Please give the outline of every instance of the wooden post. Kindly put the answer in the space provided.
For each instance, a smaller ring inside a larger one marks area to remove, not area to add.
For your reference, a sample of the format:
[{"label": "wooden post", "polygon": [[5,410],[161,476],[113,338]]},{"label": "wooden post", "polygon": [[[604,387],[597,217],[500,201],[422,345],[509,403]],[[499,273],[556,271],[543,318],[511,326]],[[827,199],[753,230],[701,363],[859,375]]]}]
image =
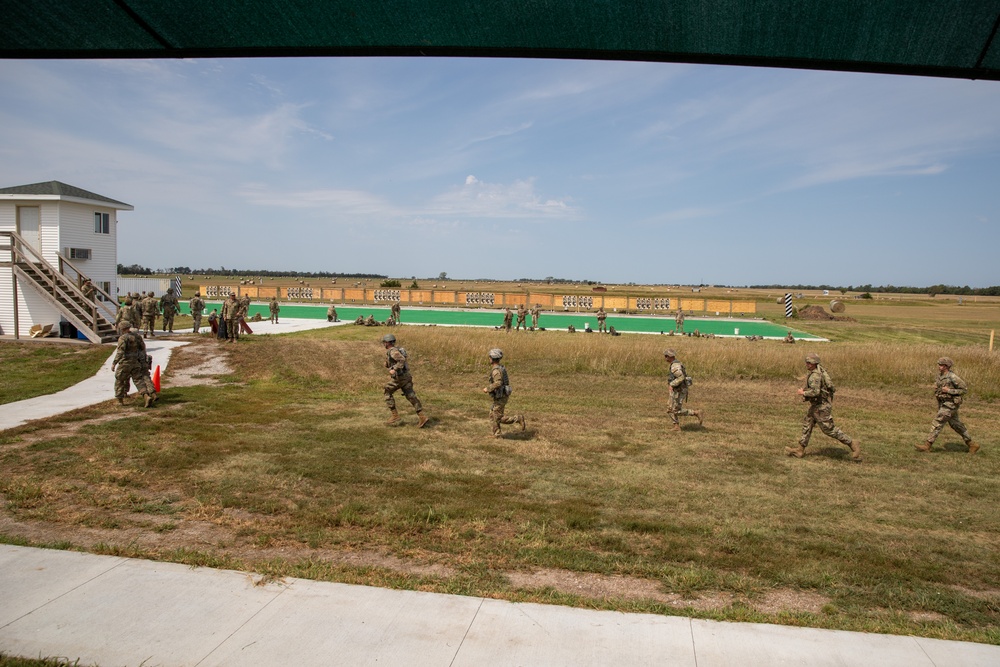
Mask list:
[{"label": "wooden post", "polygon": [[994,340],[994,336],[995,330],[991,330],[989,346],[989,350],[991,354],[993,350]]}]

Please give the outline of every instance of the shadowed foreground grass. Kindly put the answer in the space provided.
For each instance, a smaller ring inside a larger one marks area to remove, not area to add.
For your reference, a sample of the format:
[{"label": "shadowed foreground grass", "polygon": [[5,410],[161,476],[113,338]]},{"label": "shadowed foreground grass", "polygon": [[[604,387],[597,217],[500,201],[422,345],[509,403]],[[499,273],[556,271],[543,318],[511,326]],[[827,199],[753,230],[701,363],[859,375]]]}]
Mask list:
[{"label": "shadowed foreground grass", "polygon": [[[795,442],[805,407],[794,393],[804,376],[805,346],[734,340],[544,333],[506,335],[495,331],[405,327],[394,331],[409,354],[417,391],[433,421],[420,431],[407,401],[396,398],[407,425],[387,429],[381,391],[385,376],[379,330],[351,326],[290,336],[249,338],[227,349],[234,372],[222,386],[170,388],[168,373],[161,403],[154,410],[116,409],[110,403],[0,434],[0,486],[13,527],[4,539],[18,543],[65,542],[95,551],[338,581],[636,611],[906,634],[1000,643],[1000,514],[996,511],[999,361],[979,345],[950,349],[921,344],[849,343],[817,347],[838,386],[835,414],[839,426],[862,442],[865,464],[850,463],[847,449],[817,432],[804,460],[785,458],[782,447]],[[974,388],[962,415],[984,450],[970,457],[955,434],[946,431],[932,454],[917,454],[911,445],[924,440],[935,409],[931,387],[941,353],[955,357],[957,370]],[[657,598],[579,596],[552,586],[517,586],[511,575],[542,570],[615,575],[656,582],[660,591],[690,602],[672,606]],[[485,352],[502,346],[514,389],[507,411],[528,416],[528,430],[497,441],[488,433]],[[689,420],[681,434],[666,431],[663,349],[673,346],[695,379],[690,404],[707,412],[704,429]],[[788,590],[813,593],[825,600],[819,610],[764,609],[760,604],[771,592]],[[410,568],[389,567],[386,558],[408,563]],[[120,416],[107,422],[94,419],[110,411]]]}]

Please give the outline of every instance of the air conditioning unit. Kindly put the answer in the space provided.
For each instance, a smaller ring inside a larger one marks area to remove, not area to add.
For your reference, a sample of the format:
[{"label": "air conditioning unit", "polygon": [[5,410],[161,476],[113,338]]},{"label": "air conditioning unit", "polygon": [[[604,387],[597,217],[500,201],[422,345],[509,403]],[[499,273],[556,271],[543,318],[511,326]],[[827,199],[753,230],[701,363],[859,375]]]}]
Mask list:
[{"label": "air conditioning unit", "polygon": [[64,248],[64,253],[69,259],[88,260],[92,259],[92,249],[76,248]]}]

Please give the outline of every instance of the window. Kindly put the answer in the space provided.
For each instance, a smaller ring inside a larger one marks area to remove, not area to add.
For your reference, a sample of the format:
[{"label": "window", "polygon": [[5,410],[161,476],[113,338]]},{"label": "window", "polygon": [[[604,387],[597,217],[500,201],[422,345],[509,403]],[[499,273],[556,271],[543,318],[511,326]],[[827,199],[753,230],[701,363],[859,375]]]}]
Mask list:
[{"label": "window", "polygon": [[95,212],[95,225],[94,232],[100,234],[110,234],[110,217],[108,213]]},{"label": "window", "polygon": [[68,254],[70,259],[87,260],[92,259],[92,254],[91,249],[75,248],[69,248],[69,253]]}]

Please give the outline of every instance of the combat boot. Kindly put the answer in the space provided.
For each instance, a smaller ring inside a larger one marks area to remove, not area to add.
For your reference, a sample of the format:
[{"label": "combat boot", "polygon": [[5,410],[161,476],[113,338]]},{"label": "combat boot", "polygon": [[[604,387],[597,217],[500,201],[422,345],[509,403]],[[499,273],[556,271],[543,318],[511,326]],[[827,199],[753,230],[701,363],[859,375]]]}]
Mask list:
[{"label": "combat boot", "polygon": [[522,432],[526,430],[526,421],[524,416],[522,415],[518,415],[517,419],[517,423],[521,426],[521,430]]},{"label": "combat boot", "polygon": [[786,447],[785,449],[786,455],[791,456],[798,458],[802,458],[804,456],[805,450],[804,446],[800,445],[793,447]]},{"label": "combat boot", "polygon": [[850,448],[852,453],[851,456],[852,461],[859,463],[863,461],[859,443],[856,439],[851,442]]},{"label": "combat boot", "polygon": [[386,421],[386,425],[394,426],[399,424],[401,420],[399,415],[396,409],[392,409],[390,418]]},{"label": "combat boot", "polygon": [[145,394],[144,407],[148,408],[152,406],[154,400],[153,396],[149,394]]},{"label": "combat boot", "polygon": [[672,426],[671,430],[674,431],[681,431],[681,427],[679,423],[674,423]]},{"label": "combat boot", "polygon": [[968,452],[970,454],[975,454],[980,449],[980,445],[971,440],[968,444],[969,449]]},{"label": "combat boot", "polygon": [[419,421],[417,427],[422,429],[429,421],[429,419],[422,411],[417,413],[419,418]]},{"label": "combat boot", "polygon": [[118,404],[123,406],[125,405],[124,398],[125,397],[117,397],[117,399],[116,399]]},{"label": "combat boot", "polygon": [[703,410],[696,410],[694,411],[694,415],[698,420],[699,427],[703,425],[704,417]]},{"label": "combat boot", "polygon": [[930,442],[926,442],[921,444],[914,446],[917,451],[925,452],[929,452],[932,446]]}]

